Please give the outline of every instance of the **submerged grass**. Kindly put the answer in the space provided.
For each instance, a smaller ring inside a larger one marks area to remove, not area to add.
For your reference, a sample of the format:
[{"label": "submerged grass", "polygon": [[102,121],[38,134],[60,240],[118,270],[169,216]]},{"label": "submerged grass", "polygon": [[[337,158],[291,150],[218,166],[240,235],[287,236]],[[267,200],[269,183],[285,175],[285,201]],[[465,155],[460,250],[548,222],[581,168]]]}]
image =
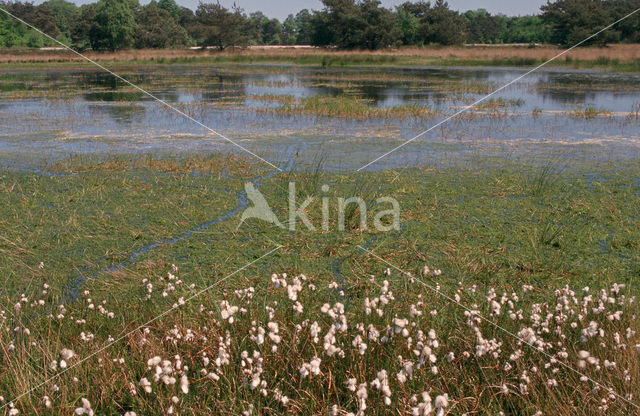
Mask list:
[{"label": "submerged grass", "polygon": [[[538,220],[549,217],[560,220],[558,212],[564,210],[580,212],[591,222],[591,234],[587,239],[577,238],[584,230],[576,227],[576,242],[563,242],[563,249],[572,252],[554,266],[555,259],[548,264],[550,273],[571,268],[581,262],[580,270],[598,269],[600,261],[610,262],[604,269],[633,272],[634,263],[626,261],[624,256],[590,256],[601,247],[595,242],[607,236],[606,228],[632,241],[637,231],[632,225],[637,219],[638,210],[637,167],[631,163],[613,168],[595,178],[589,168],[566,167],[567,160],[553,158],[533,163],[502,161],[499,166],[480,157],[468,162],[469,167],[431,168],[369,173],[356,177],[323,171],[324,157],[318,157],[311,170],[281,174],[276,180],[266,180],[260,189],[276,210],[286,211],[287,184],[291,180],[297,181],[299,192],[317,197],[308,208],[312,222],[320,223],[320,189],[322,184],[330,184],[329,198],[357,196],[394,196],[402,205],[406,234],[416,232],[428,236],[420,245],[434,255],[442,250],[437,241],[461,240],[471,254],[475,249],[471,240],[481,224],[483,241],[494,247],[510,240],[510,256],[528,257],[529,237],[538,226]],[[41,254],[46,263],[56,262],[61,275],[78,269],[75,263],[62,267],[75,251],[91,265],[91,253],[114,252],[114,243],[121,248],[121,254],[114,254],[115,261],[128,249],[160,237],[169,237],[216,216],[220,211],[237,205],[236,191],[243,192],[243,181],[263,175],[248,162],[236,159],[189,158],[185,159],[125,158],[94,162],[89,158],[75,158],[46,167],[59,176],[50,177],[7,171],[2,173],[3,222],[4,238],[25,249],[18,252],[28,256],[28,262],[37,265]],[[445,255],[432,259],[444,268],[453,265]],[[7,262],[5,275],[20,273]],[[7,289],[13,287],[12,278],[4,282]],[[331,220],[333,230],[337,216],[332,211]],[[258,223],[248,222],[245,232]],[[505,269],[504,278],[515,270]],[[310,233],[303,238],[319,238]],[[523,234],[511,228],[516,224]],[[337,235],[326,236],[328,242]],[[92,244],[82,242],[88,237]],[[478,276],[480,281],[490,276]],[[57,241],[49,246],[46,241]]]}]

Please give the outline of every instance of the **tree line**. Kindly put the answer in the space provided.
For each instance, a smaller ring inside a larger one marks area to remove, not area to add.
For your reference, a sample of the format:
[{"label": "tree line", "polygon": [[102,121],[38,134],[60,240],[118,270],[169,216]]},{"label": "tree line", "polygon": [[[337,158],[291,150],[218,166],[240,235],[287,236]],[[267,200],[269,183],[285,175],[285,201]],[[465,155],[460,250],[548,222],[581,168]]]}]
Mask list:
[{"label": "tree line", "polygon": [[[236,6],[227,9],[218,3],[200,3],[195,11],[178,5],[174,0],[154,0],[143,6],[136,0],[103,0],[80,6],[65,0],[49,0],[39,5],[27,2],[0,2],[0,6],[58,40],[80,50],[116,50],[124,48],[176,48],[190,46],[225,48],[252,45],[302,45],[331,46],[348,49],[377,49],[402,46],[455,45],[466,43],[551,43],[565,45],[577,43],[591,34],[640,7],[640,0],[559,0],[547,3],[536,16],[509,17],[501,14],[493,15],[482,8],[462,13],[452,10],[445,0],[406,2],[392,9],[382,7],[379,0],[323,0],[323,10],[317,11],[303,10],[281,21],[266,16],[261,12],[248,13]],[[0,47],[41,47],[55,44],[4,13],[0,13]],[[640,12],[591,40],[589,44],[601,44],[621,42],[640,43]]]}]

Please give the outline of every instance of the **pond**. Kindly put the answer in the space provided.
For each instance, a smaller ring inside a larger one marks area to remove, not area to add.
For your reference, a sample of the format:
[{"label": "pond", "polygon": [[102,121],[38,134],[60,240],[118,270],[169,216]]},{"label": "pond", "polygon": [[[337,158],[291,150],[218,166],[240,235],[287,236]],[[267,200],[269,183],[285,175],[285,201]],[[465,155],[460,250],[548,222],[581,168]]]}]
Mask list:
[{"label": "pond", "polygon": [[[115,69],[120,75],[220,133],[269,160],[282,163],[283,155],[297,154],[299,166],[309,165],[321,155],[327,169],[350,169],[360,167],[526,72],[522,69],[504,68],[372,67],[327,68],[256,64],[252,65],[125,67]],[[376,163],[375,169],[421,164],[434,164],[459,161],[480,151],[486,155],[528,157],[532,154],[560,154],[568,158],[618,158],[639,157],[640,141],[640,75],[549,69],[543,69],[527,76],[481,103],[478,107],[451,120]],[[176,155],[231,151],[233,147],[205,129],[100,69],[22,69],[0,71],[0,164],[6,166],[37,165],[73,155],[102,155],[147,153]],[[315,96],[328,99],[319,103],[309,104]]]}]

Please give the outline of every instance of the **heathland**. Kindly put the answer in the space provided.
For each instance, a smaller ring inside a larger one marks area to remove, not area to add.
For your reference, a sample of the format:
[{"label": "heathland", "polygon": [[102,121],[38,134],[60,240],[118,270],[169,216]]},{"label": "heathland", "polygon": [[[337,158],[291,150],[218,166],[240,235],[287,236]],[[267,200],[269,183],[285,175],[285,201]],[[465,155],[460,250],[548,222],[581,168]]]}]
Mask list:
[{"label": "heathland", "polygon": [[[549,45],[540,45],[535,47],[486,45],[484,46],[459,46],[391,49],[376,51],[348,51],[323,48],[309,48],[303,49],[266,47],[224,51],[206,50],[160,50],[156,49],[134,50],[125,50],[114,52],[83,52],[85,56],[97,61],[110,64],[189,64],[244,63],[290,63],[300,65],[320,65],[324,67],[336,67],[353,65],[422,66],[503,66],[530,67],[543,63],[561,53],[564,49]],[[640,66],[640,47],[636,44],[622,44],[603,47],[594,47],[574,49],[549,64],[550,67],[558,66],[567,68],[584,69],[594,68],[626,72],[636,72]],[[84,59],[70,52],[62,50],[47,50],[37,51],[26,49],[0,51],[0,64],[6,67],[30,65],[37,66],[89,66]]]}]

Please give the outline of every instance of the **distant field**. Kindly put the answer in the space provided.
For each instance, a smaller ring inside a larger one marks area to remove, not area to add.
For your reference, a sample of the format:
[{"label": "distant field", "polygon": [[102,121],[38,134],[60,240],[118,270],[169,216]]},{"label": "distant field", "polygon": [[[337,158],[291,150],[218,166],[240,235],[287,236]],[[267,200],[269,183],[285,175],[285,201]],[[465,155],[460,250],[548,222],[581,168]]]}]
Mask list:
[{"label": "distant field", "polygon": [[[302,49],[285,48],[217,51],[211,50],[128,50],[111,53],[86,52],[91,59],[107,62],[138,63],[144,62],[169,63],[262,62],[275,62],[331,66],[372,64],[379,65],[426,65],[529,66],[542,63],[563,50],[550,44],[532,48],[524,46],[510,46],[498,47],[486,46],[413,48],[375,51],[341,51],[322,48]],[[579,68],[602,68],[621,71],[640,71],[640,46],[632,44],[620,44],[607,47],[576,48],[551,64]],[[76,63],[86,65],[81,58],[65,51],[6,50],[0,52],[0,64],[10,65],[30,63]]]}]

